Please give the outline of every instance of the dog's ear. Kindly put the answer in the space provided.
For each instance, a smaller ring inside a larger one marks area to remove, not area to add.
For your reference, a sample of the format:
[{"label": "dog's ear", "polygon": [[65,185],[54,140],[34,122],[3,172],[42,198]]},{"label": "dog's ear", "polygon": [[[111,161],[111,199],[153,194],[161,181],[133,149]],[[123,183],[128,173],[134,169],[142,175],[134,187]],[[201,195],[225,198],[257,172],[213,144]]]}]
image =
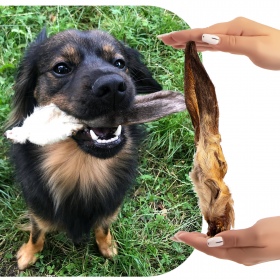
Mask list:
[{"label": "dog's ear", "polygon": [[142,61],[142,55],[136,50],[129,47],[125,47],[125,49],[128,59],[127,65],[131,76],[134,81],[136,88],[137,93],[152,93],[158,91],[162,89],[161,85],[153,78],[152,74],[146,66]]},{"label": "dog's ear", "polygon": [[12,110],[9,120],[6,127],[11,127],[20,124],[27,116],[33,112],[34,107],[36,104],[36,100],[34,96],[34,90],[36,86],[37,76],[38,72],[37,65],[37,56],[40,46],[47,38],[47,32],[45,27],[39,34],[34,42],[28,47],[22,60],[19,65],[18,71],[16,77],[14,89],[15,93],[13,97]]}]

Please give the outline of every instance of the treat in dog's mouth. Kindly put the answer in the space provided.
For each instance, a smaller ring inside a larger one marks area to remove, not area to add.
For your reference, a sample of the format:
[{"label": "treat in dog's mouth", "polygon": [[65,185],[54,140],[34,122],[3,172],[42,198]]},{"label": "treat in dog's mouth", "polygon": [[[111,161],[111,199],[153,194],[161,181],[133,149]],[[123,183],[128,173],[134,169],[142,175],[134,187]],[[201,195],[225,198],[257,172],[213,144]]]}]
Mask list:
[{"label": "treat in dog's mouth", "polygon": [[49,105],[36,107],[31,115],[27,116],[22,126],[15,126],[5,132],[6,137],[16,143],[24,144],[27,141],[37,145],[42,146],[66,140],[69,136],[73,138],[84,151],[98,157],[105,158],[111,157],[117,154],[126,143],[126,134],[125,127],[129,125],[140,124],[156,120],[168,115],[185,110],[186,108],[184,96],[181,93],[172,91],[160,91],[151,94],[141,95],[136,95],[134,105],[126,110],[116,112],[112,112],[90,120],[79,120],[60,109],[57,105],[50,103]]},{"label": "treat in dog's mouth", "polygon": [[82,130],[79,130],[74,136],[73,134],[73,138],[79,142],[83,142],[88,145],[92,145],[99,148],[113,148],[117,146],[121,143],[123,139],[123,135],[122,134],[123,130],[121,125],[117,126],[119,127],[112,127],[114,128],[106,127],[87,127]]}]

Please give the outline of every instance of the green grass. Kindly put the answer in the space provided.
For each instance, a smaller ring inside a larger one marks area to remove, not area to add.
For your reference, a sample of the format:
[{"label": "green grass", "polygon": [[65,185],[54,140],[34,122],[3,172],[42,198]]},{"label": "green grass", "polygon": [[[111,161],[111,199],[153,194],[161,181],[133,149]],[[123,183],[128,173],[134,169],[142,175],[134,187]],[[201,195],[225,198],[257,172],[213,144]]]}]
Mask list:
[{"label": "green grass", "polygon": [[[118,219],[113,225],[112,232],[119,244],[119,255],[112,260],[105,260],[98,252],[94,238],[85,247],[75,248],[64,233],[51,233],[47,235],[45,247],[36,264],[22,273],[17,270],[15,255],[22,243],[28,241],[28,233],[20,230],[21,217],[26,211],[25,204],[13,179],[13,171],[7,156],[9,143],[1,136],[0,165],[0,276],[147,276],[163,274],[179,266],[192,252],[191,247],[170,241],[170,237],[180,230],[201,230],[201,217],[198,210],[197,203],[188,174],[191,167],[194,151],[192,126],[187,113],[180,113],[149,124],[147,125],[148,137],[141,149],[140,167],[137,182],[128,195]],[[184,52],[165,46],[157,39],[155,35],[175,30],[188,28],[187,24],[175,15],[165,10],[154,7],[119,7],[115,6],[79,7],[11,7],[0,7],[0,120],[1,124],[0,135],[4,132],[3,125],[9,112],[15,71],[19,61],[27,45],[35,38],[37,33],[46,25],[50,35],[69,28],[87,29],[98,28],[109,31],[114,36],[142,52],[145,61],[158,81],[167,89],[183,91],[183,72]]]}]

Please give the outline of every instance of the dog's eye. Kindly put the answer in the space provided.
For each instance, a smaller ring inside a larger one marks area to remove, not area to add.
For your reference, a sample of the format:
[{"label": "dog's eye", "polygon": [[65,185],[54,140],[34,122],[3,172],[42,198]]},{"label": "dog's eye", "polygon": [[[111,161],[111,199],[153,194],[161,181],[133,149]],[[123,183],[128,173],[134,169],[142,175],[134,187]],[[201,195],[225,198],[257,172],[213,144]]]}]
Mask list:
[{"label": "dog's eye", "polygon": [[125,66],[125,61],[121,59],[117,59],[114,63],[114,66],[120,69],[124,69],[126,65]]},{"label": "dog's eye", "polygon": [[58,64],[54,66],[53,71],[57,74],[61,75],[65,75],[71,72],[71,68],[65,63],[58,63]]}]

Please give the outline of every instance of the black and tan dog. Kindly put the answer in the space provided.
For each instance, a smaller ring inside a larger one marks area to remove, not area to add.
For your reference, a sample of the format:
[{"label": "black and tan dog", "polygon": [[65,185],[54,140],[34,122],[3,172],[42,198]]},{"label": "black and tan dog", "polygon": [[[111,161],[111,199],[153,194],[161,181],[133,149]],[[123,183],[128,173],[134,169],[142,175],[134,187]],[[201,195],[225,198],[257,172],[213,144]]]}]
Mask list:
[{"label": "black and tan dog", "polygon": [[[99,30],[87,31],[68,30],[48,38],[44,29],[35,41],[29,47],[20,65],[15,85],[13,108],[9,122],[9,127],[21,127],[24,120],[39,106],[54,104],[65,113],[81,121],[82,129],[66,139],[52,144],[40,146],[29,141],[19,144],[14,143],[12,147],[12,157],[16,173],[16,178],[20,185],[29,210],[31,229],[29,241],[21,247],[17,254],[19,269],[24,269],[36,261],[36,254],[43,249],[45,233],[54,230],[64,230],[76,244],[89,235],[94,228],[97,243],[102,256],[111,257],[117,253],[116,244],[112,240],[109,229],[110,225],[117,215],[125,194],[134,181],[136,175],[138,147],[143,135],[143,128],[137,124],[129,125],[115,122],[119,119],[126,119],[125,114],[132,114],[136,94],[155,92],[162,89],[142,61],[139,53],[120,42],[107,33]],[[160,114],[156,105],[164,94],[156,94],[152,98],[152,105],[143,105],[144,111],[137,109],[132,122],[137,123],[145,114],[150,121],[153,114]],[[107,117],[110,126],[90,126],[95,120]],[[174,112],[168,109],[158,117]],[[174,106],[168,101],[168,106]]]}]

